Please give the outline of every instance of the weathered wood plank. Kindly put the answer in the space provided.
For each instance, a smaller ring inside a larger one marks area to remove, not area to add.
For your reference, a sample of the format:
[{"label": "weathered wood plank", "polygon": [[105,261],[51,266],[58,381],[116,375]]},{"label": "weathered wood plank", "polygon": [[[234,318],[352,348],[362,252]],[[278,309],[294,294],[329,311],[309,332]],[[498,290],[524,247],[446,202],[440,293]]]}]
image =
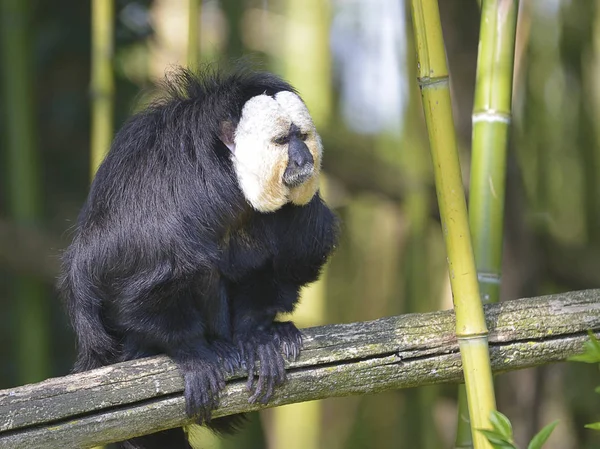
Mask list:
[{"label": "weathered wood plank", "polygon": [[[165,357],[155,357],[112,366],[90,372],[67,376],[0,392],[0,448],[47,448],[88,447],[185,424],[182,380],[174,364]],[[305,347],[300,360],[288,366],[288,382],[277,391],[268,407],[328,397],[361,394],[442,382],[458,382],[461,378],[461,364],[454,332],[454,316],[450,311],[385,318],[369,322],[332,325],[305,330]],[[580,351],[588,330],[600,332],[600,289],[506,302],[486,307],[490,335],[492,363],[495,371],[506,371],[559,361]],[[215,417],[261,408],[247,403],[248,395],[239,374],[232,377],[222,395],[220,408],[213,413]]]}]

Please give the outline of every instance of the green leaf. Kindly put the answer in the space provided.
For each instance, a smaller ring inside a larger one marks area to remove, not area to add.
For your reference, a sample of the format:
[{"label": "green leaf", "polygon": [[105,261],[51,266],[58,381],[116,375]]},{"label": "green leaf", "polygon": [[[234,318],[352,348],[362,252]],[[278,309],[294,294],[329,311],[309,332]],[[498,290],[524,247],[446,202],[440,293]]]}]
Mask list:
[{"label": "green leaf", "polygon": [[595,392],[600,394],[600,386],[598,387],[596,387],[594,391],[595,391]]},{"label": "green leaf", "polygon": [[513,437],[513,433],[512,426],[509,419],[503,414],[495,410],[490,413],[490,421],[495,431],[510,441]]},{"label": "green leaf", "polygon": [[528,446],[528,449],[540,449],[545,442],[547,441],[554,429],[558,425],[558,420],[557,420],[547,425],[535,435]]},{"label": "green leaf", "polygon": [[568,358],[569,361],[573,361],[587,363],[600,363],[600,342],[591,331],[587,331],[590,339],[584,343],[584,350],[582,354],[573,356]]},{"label": "green leaf", "polygon": [[587,428],[595,430],[600,430],[600,422],[596,422],[596,423],[587,424],[586,423],[585,428]]},{"label": "green leaf", "polygon": [[600,354],[600,341],[599,341],[591,330],[588,330],[588,334],[590,337],[590,341],[593,345],[597,354]]},{"label": "green leaf", "polygon": [[567,360],[573,362],[578,362],[587,363],[591,364],[600,362],[595,354],[590,354],[586,352],[582,354],[569,357]]},{"label": "green leaf", "polygon": [[476,429],[483,434],[494,448],[495,449],[517,449],[512,442],[499,432],[494,431],[486,429]]}]

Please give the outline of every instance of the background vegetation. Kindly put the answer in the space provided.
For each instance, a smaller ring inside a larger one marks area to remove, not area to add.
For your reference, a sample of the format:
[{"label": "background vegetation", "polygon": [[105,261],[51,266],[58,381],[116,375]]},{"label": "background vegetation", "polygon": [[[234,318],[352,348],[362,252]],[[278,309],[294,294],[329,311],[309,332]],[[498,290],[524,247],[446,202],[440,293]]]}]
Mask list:
[{"label": "background vegetation", "polygon": [[[223,65],[241,56],[282,75],[299,88],[313,114],[325,142],[325,194],[344,222],[340,246],[320,283],[306,290],[295,318],[302,326],[373,319],[383,316],[451,307],[449,284],[418,87],[409,8],[402,0],[205,0],[199,11],[199,63],[219,61]],[[68,373],[74,354],[73,337],[53,288],[60,252],[69,242],[69,231],[86,196],[90,167],[91,4],[86,1],[0,0],[0,306],[0,389]],[[595,124],[600,114],[600,15],[595,1],[523,0],[518,24],[511,137],[509,146],[502,300],[600,286],[600,140]],[[205,447],[268,448],[450,448],[455,435],[456,387],[426,388],[288,406],[262,412],[240,436],[224,442],[206,439]],[[171,66],[188,62],[188,0],[116,0],[114,24],[114,129],[147,100],[148,87]],[[592,391],[597,384],[597,371],[586,365],[564,364],[503,375],[496,379],[498,408],[511,418],[517,442],[526,442],[545,422],[561,420],[546,448],[593,448],[600,444],[597,434],[583,426],[597,418],[600,408]],[[439,1],[450,72],[452,96],[465,180],[469,179],[471,124],[480,11],[475,0]]]}]

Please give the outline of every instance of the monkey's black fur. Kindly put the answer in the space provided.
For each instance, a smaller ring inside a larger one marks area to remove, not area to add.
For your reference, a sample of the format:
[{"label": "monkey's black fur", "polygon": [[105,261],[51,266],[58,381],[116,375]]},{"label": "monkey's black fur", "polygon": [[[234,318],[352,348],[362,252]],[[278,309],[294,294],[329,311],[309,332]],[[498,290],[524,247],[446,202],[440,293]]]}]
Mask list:
[{"label": "monkey's black fur", "polygon": [[[268,401],[274,389],[285,377],[282,352],[288,357],[296,357],[301,347],[301,335],[292,323],[274,323],[276,313],[293,311],[301,286],[315,280],[336,242],[336,219],[317,194],[306,206],[285,205],[276,212],[264,214],[251,209],[239,188],[229,149],[219,140],[222,122],[238,123],[244,103],[253,96],[294,90],[290,85],[268,73],[243,72],[225,75],[215,73],[198,76],[182,69],[165,81],[167,97],[132,117],[117,134],[110,151],[98,171],[78,221],[73,242],[64,254],[62,275],[59,283],[78,341],[78,355],[74,371],[83,371],[122,361],[162,353],[169,355],[179,366],[184,376],[187,412],[218,431],[230,431],[237,422],[234,416],[210,421],[210,412],[217,404],[219,391],[224,387],[224,372],[244,365],[249,371],[249,385],[252,389],[255,361],[260,361],[259,375],[251,400]],[[127,448],[187,448],[181,428],[125,442]]]}]

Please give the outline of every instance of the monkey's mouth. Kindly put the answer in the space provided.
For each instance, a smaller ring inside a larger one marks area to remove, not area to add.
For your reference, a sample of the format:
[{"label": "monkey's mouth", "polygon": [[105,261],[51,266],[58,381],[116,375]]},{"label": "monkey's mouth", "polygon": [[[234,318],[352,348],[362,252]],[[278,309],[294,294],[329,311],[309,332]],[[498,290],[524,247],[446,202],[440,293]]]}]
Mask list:
[{"label": "monkey's mouth", "polygon": [[314,173],[314,166],[311,162],[310,164],[306,164],[300,167],[296,167],[288,166],[285,171],[283,175],[283,181],[286,186],[291,188],[300,186],[301,185],[311,178]]}]

